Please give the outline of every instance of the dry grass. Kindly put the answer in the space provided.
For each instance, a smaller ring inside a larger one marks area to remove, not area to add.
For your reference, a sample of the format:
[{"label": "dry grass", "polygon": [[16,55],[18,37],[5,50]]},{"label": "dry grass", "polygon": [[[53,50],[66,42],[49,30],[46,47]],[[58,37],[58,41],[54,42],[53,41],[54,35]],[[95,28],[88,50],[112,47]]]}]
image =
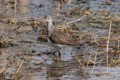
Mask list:
[{"label": "dry grass", "polygon": [[[112,37],[113,34],[114,36],[113,32],[116,32],[116,30],[113,26],[119,27],[119,25],[120,19],[115,16],[110,16],[110,12],[108,11],[102,10],[104,11],[99,11],[81,10],[76,8],[76,9],[71,10],[71,9],[67,11],[63,12],[62,12],[61,8],[63,4],[63,1],[61,0],[59,0],[58,5],[56,9],[56,16],[59,16],[60,12],[67,17],[78,17],[72,19],[68,22],[64,23],[62,26],[66,25],[64,26],[66,27],[59,27],[60,31],[61,30],[70,36],[73,34],[71,33],[76,33],[76,35],[79,34],[80,32],[81,36],[80,34],[76,39],[83,40],[85,39],[83,37],[87,38],[90,37],[92,38],[90,43],[88,43],[88,45],[97,47],[98,48],[103,50],[103,55],[101,51],[90,53],[89,58],[88,56],[88,61],[82,61],[82,59],[77,58],[77,60],[79,64],[79,66],[83,66],[79,68],[82,68],[84,65],[85,69],[84,76],[85,80],[86,80],[87,76],[88,69],[89,65],[93,65],[93,69],[91,73],[94,80],[94,71],[97,64],[101,64],[102,62],[99,61],[98,58],[99,55],[102,55],[107,58],[105,58],[106,68],[106,80],[108,80],[109,76],[109,72],[108,68],[110,67],[110,64],[114,64],[118,66],[119,68],[120,58],[120,54],[119,56],[119,58],[116,60],[110,60],[111,57],[110,54],[115,54],[115,55],[120,53],[119,48],[119,37],[117,38]],[[25,32],[31,31],[33,30],[31,26],[32,25],[37,30],[39,28],[44,28],[45,26],[45,24],[43,20],[37,19],[35,17],[35,19],[31,21],[27,20],[29,21],[25,22],[29,24],[27,25],[28,24],[18,27],[19,21],[18,22],[16,18],[17,10],[17,0],[15,0],[14,6],[15,10],[14,13],[14,17],[11,17],[9,21],[10,25],[14,27],[15,25],[14,31],[17,31],[21,33],[21,34]],[[84,19],[88,19],[88,23],[89,23],[96,26],[94,28],[108,29],[109,28],[108,32],[108,36],[104,37],[97,37],[97,38],[92,35],[96,35],[96,34],[88,32],[84,33],[82,33],[79,31],[79,33],[77,33],[78,30],[73,30],[70,26],[68,30],[68,27],[69,25],[74,24],[83,20]],[[17,68],[13,74],[13,78],[17,78],[18,80],[19,72],[23,66],[23,62],[24,64],[26,57],[27,59],[27,55],[24,55],[24,58],[20,61],[22,62],[18,62],[17,67]],[[9,46],[10,41],[9,37],[5,36],[1,36],[0,39],[0,48],[6,47]],[[9,65],[13,65],[8,62],[5,66],[0,69],[0,75],[4,75],[2,76],[0,76],[0,77],[4,77],[9,67],[7,66]],[[40,34],[39,39],[42,40],[46,40],[46,29],[44,32],[38,33]],[[94,24],[100,24],[104,25],[107,24],[111,24],[108,26],[103,26],[99,27]],[[105,0],[105,4],[111,5],[110,4],[112,3],[108,0]],[[110,52],[109,50],[110,48],[113,48],[116,49]],[[70,5],[72,0],[69,0],[68,5]],[[7,6],[7,9],[9,9],[10,5],[9,3]],[[0,15],[0,19],[3,18],[5,17]],[[101,60],[104,57],[100,56]],[[119,35],[119,32],[115,34],[118,35]],[[1,29],[0,30],[2,30],[2,27],[0,26]],[[94,57],[91,55],[94,54]],[[96,48],[92,49],[95,50]],[[118,26],[115,25],[118,24]],[[116,44],[117,41],[117,46]],[[96,44],[91,44],[94,43]],[[103,62],[104,64],[104,59]],[[30,75],[30,70],[29,73]],[[16,27],[17,25],[17,29]],[[118,29],[117,31],[119,31]],[[104,50],[105,48],[105,52]]]},{"label": "dry grass", "polygon": [[11,39],[6,36],[1,36],[0,39],[0,46],[1,48],[8,47],[10,43],[11,40],[9,40]]}]

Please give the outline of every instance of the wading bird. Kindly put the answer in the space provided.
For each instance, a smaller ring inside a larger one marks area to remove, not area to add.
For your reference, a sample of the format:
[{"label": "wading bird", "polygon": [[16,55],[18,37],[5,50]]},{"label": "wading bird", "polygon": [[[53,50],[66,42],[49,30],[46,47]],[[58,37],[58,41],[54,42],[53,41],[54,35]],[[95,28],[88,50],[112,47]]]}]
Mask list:
[{"label": "wading bird", "polygon": [[[47,39],[50,43],[54,43],[57,44],[58,47],[61,47],[61,45],[73,45],[74,46],[80,45],[81,43],[80,41],[75,40],[73,38],[70,37],[65,33],[59,30],[57,27],[58,27],[53,25],[53,23],[52,23],[52,17],[46,17],[45,21],[47,22],[47,26],[46,27],[47,27]],[[58,54],[61,55],[61,54]],[[59,52],[59,53],[61,53]],[[60,45],[60,46],[59,45]]]}]

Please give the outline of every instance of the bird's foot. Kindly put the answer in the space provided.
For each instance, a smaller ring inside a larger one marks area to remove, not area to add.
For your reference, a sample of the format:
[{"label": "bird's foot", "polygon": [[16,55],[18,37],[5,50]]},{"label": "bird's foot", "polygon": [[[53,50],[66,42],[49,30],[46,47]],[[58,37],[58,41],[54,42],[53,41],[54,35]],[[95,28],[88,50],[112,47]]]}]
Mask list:
[{"label": "bird's foot", "polygon": [[61,61],[61,53],[62,52],[58,51],[58,55],[53,54],[55,55],[54,56],[52,60],[57,61]]}]

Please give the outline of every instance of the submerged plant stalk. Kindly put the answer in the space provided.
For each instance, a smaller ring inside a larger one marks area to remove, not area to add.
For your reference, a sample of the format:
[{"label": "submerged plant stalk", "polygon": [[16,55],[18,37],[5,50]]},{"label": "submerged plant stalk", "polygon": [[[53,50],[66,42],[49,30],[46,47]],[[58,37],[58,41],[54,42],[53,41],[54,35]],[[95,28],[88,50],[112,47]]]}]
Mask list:
[{"label": "submerged plant stalk", "polygon": [[106,49],[106,63],[107,61],[106,66],[106,80],[108,80],[108,73],[109,61],[109,46],[111,34],[112,21],[113,20],[110,20],[110,24],[108,37]]}]

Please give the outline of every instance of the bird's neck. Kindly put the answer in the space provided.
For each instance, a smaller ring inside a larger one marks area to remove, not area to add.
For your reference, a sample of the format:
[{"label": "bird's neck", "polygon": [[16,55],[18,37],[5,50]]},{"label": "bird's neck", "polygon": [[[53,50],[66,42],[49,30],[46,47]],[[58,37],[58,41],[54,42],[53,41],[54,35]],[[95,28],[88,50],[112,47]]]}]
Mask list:
[{"label": "bird's neck", "polygon": [[53,31],[53,24],[51,20],[48,24],[48,37],[50,37]]}]

